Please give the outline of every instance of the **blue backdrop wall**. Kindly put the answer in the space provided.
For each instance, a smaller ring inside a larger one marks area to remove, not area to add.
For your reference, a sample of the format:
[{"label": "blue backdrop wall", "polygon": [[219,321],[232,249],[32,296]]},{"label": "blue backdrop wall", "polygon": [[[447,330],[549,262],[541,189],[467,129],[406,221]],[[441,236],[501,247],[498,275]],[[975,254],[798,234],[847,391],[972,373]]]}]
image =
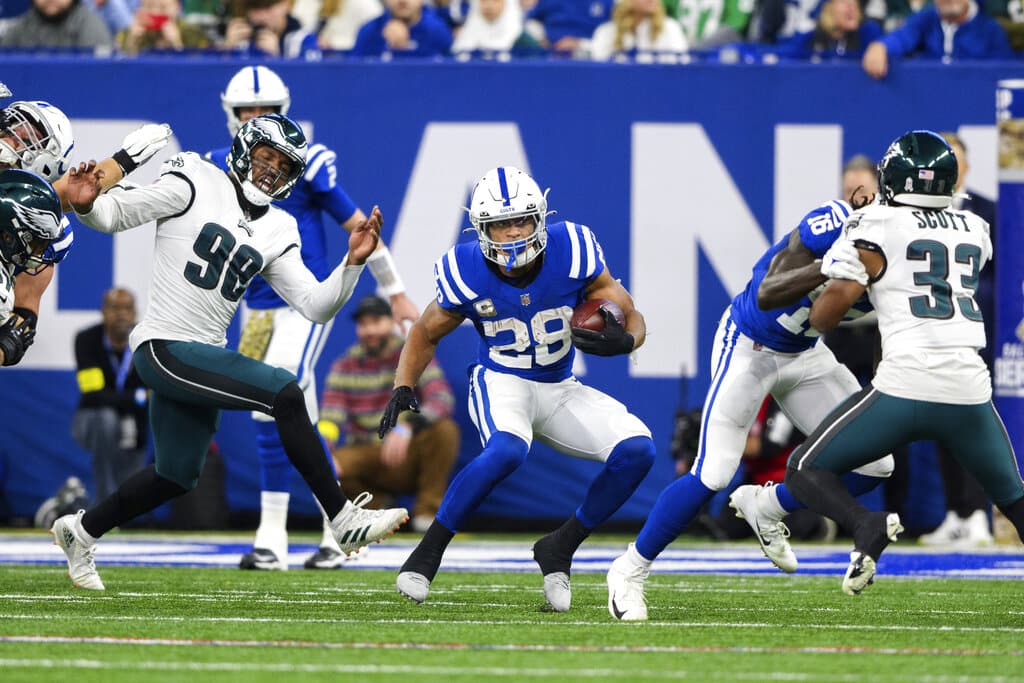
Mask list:
[{"label": "blue backdrop wall", "polygon": [[[650,341],[635,360],[589,358],[578,370],[584,380],[620,398],[651,425],[659,451],[658,463],[616,519],[641,520],[673,473],[669,450],[673,412],[681,405],[698,406],[709,380],[709,346],[718,318],[764,248],[816,204],[838,196],[840,163],[855,152],[878,158],[892,138],[910,128],[957,129],[969,140],[977,189],[995,192],[994,92],[997,80],[1024,76],[1018,63],[977,66],[902,64],[883,83],[870,80],[856,65],[692,66],[675,67],[549,63],[496,64],[326,63],[271,64],[292,88],[292,116],[311,125],[313,139],[338,151],[339,181],[364,209],[379,203],[387,220],[384,231],[414,298],[421,306],[431,299],[431,265],[466,227],[461,209],[474,179],[493,164],[522,164],[550,191],[549,202],[559,216],[591,225],[602,243],[612,272],[632,290],[650,328]],[[8,412],[0,448],[0,484],[7,513],[29,514],[71,473],[88,480],[89,460],[67,434],[77,397],[70,343],[75,331],[96,320],[101,293],[112,284],[127,285],[146,297],[152,233],[144,229],[115,238],[79,228],[73,255],[59,269],[56,285],[46,304],[38,341],[21,366],[0,371],[0,389]],[[66,110],[76,127],[76,159],[107,156],[139,121],[167,121],[176,133],[171,149],[207,150],[229,142],[218,94],[243,62],[215,59],[135,61],[6,57],[2,74],[17,98],[50,100]],[[567,517],[581,497],[597,468],[536,447],[531,459],[485,502],[483,514],[545,518]],[[259,474],[248,415],[227,414],[218,440],[228,467],[227,501],[234,510],[258,507]],[[466,364],[475,354],[475,334],[464,327],[442,344],[438,354],[455,390],[464,431],[461,463],[475,454],[480,444],[465,411]],[[933,479],[921,474],[910,491],[926,525],[942,514]],[[321,361],[318,377],[353,340],[351,324],[343,310]],[[296,476],[294,511],[313,513],[311,500]],[[340,230],[331,237],[332,258],[340,259],[345,247]],[[140,181],[155,177],[156,163],[138,171]],[[372,292],[372,278],[365,276],[355,296]]]}]

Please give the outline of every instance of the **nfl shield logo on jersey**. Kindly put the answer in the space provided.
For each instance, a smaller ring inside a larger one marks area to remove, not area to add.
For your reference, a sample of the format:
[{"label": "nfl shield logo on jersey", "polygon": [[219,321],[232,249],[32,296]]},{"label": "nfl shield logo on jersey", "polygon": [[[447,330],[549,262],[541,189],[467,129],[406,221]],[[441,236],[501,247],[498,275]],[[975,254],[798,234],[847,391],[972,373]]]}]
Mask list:
[{"label": "nfl shield logo on jersey", "polygon": [[521,305],[525,306],[529,306],[531,302],[530,295],[529,293],[522,293],[520,297]]}]

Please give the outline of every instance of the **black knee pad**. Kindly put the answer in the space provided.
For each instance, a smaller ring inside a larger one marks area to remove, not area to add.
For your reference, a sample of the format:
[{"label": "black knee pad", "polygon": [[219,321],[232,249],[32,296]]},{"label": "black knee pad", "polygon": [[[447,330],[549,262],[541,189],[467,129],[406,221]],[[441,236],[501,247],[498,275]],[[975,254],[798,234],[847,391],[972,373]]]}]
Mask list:
[{"label": "black knee pad", "polygon": [[278,393],[275,397],[273,405],[273,417],[286,420],[295,417],[300,414],[304,415],[307,413],[304,395],[297,382],[293,381],[288,384],[282,389]]}]

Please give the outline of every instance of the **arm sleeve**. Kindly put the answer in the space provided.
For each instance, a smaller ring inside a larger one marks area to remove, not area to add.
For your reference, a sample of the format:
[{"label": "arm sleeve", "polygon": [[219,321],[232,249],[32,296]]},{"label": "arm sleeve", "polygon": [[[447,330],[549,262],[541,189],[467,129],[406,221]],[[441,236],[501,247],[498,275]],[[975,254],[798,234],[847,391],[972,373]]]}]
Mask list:
[{"label": "arm sleeve", "polygon": [[309,320],[319,323],[325,323],[332,319],[351,296],[364,266],[346,266],[347,254],[340,265],[322,282],[318,282],[316,278],[303,263],[298,247],[294,245],[263,269],[262,274],[277,293],[293,308]]},{"label": "arm sleeve", "polygon": [[153,184],[142,187],[118,185],[96,199],[91,212],[79,215],[80,220],[89,227],[104,233],[116,233],[137,227],[154,220],[181,215],[191,207],[195,192],[191,181],[183,174],[169,172],[164,174]]}]

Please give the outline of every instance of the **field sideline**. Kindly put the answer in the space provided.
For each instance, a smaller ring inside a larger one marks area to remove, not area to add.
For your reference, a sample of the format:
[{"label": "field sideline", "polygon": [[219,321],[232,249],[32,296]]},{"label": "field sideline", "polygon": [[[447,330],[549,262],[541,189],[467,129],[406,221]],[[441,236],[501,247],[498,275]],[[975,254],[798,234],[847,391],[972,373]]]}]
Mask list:
[{"label": "field sideline", "polygon": [[[498,541],[469,536],[455,542],[425,604],[415,606],[394,592],[394,569],[411,549],[414,536],[399,536],[338,571],[245,572],[232,568],[245,541],[239,537],[117,533],[102,541],[96,557],[107,592],[72,591],[61,563],[63,555],[34,533],[0,533],[0,677],[4,681],[222,681],[337,680],[339,676],[371,681],[499,680],[694,681],[1024,681],[1024,550],[1013,548],[971,554],[925,553],[897,545],[883,557],[877,584],[853,599],[839,589],[845,546],[795,546],[803,565],[793,577],[773,571],[753,544],[674,544],[652,574],[648,591],[651,621],[641,624],[616,623],[607,613],[603,571],[628,538],[591,538],[573,572],[573,610],[566,614],[543,613],[540,579],[529,558],[530,535]],[[291,559],[299,562],[311,545],[299,546]]]}]

